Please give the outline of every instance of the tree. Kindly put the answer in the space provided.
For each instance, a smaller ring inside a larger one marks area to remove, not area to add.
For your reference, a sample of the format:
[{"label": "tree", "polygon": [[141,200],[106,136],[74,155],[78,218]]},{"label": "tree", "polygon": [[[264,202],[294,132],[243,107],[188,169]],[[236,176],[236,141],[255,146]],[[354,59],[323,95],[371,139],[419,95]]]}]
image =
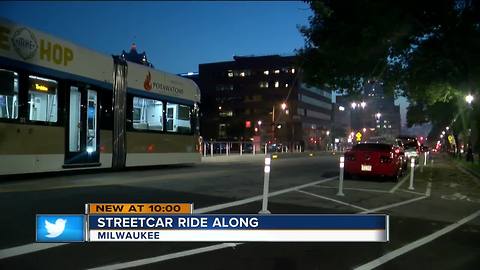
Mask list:
[{"label": "tree", "polygon": [[460,110],[465,94],[472,93],[478,96],[480,84],[480,1],[470,0],[400,1],[350,0],[325,0],[308,2],[314,14],[310,19],[310,25],[299,29],[305,38],[306,44],[298,53],[302,62],[306,81],[311,84],[354,94],[359,93],[367,80],[383,80],[386,93],[406,96],[410,102],[407,116],[409,125],[431,121],[434,124],[444,124],[446,116],[452,120],[452,112]]}]

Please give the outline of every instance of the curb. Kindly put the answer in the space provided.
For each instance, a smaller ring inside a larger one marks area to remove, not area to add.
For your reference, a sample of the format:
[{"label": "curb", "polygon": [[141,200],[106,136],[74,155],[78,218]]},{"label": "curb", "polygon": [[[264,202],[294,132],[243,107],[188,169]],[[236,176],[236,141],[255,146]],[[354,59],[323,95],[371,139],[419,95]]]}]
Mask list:
[{"label": "curb", "polygon": [[[257,155],[247,154],[242,155],[236,154],[231,154],[227,156],[225,155],[204,156],[201,157],[202,162],[233,162],[238,161],[259,160],[263,160],[266,156],[262,153],[255,154]],[[330,152],[311,152],[305,151],[307,152],[295,153],[270,153],[268,154],[277,155],[279,159],[283,157],[294,158],[302,158],[309,157],[311,153],[314,156],[340,156],[338,152],[334,155]]]}]

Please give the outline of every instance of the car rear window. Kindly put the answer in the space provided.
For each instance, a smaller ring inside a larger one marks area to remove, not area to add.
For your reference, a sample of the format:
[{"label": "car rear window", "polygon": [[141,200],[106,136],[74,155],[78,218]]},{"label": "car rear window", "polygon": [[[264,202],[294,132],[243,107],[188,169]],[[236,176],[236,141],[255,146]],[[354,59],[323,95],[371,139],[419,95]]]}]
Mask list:
[{"label": "car rear window", "polygon": [[418,143],[416,138],[412,137],[399,137],[399,139],[401,139],[404,145],[404,148],[413,148],[418,146]]},{"label": "car rear window", "polygon": [[408,142],[404,144],[405,148],[416,148],[417,146],[417,142],[415,141],[412,141]]},{"label": "car rear window", "polygon": [[354,146],[353,146],[352,150],[357,150],[364,151],[368,150],[369,151],[388,151],[391,149],[391,145],[386,144],[374,143],[366,143],[362,144],[358,144]]}]

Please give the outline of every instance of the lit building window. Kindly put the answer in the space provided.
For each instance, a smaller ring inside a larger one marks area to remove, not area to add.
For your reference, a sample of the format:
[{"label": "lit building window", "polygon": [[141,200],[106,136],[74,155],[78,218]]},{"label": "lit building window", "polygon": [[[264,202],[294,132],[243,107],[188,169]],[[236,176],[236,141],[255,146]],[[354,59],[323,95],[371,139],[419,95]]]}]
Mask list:
[{"label": "lit building window", "polygon": [[276,69],[278,70],[274,70],[274,72],[275,74],[279,74],[280,72],[280,70]]},{"label": "lit building window", "polygon": [[268,88],[269,86],[268,82],[260,82],[259,86],[261,87],[259,88]]},{"label": "lit building window", "polygon": [[233,111],[229,110],[231,111],[223,111],[219,112],[219,116],[222,117],[232,117],[233,115]]},{"label": "lit building window", "polygon": [[231,70],[229,70],[228,73],[228,77],[233,77],[234,75],[233,71]]},{"label": "lit building window", "polygon": [[295,68],[292,68],[291,71],[292,74],[296,73],[295,72]]},{"label": "lit building window", "polygon": [[266,70],[263,72],[265,75],[269,75],[269,72],[270,71]]},{"label": "lit building window", "polygon": [[245,77],[245,72],[241,72],[240,75],[241,77]]},{"label": "lit building window", "polygon": [[279,83],[280,82],[276,81],[274,86],[276,87],[274,88],[278,88],[279,87]]},{"label": "lit building window", "polygon": [[287,84],[286,82],[285,87],[288,88],[289,86],[288,82]]}]

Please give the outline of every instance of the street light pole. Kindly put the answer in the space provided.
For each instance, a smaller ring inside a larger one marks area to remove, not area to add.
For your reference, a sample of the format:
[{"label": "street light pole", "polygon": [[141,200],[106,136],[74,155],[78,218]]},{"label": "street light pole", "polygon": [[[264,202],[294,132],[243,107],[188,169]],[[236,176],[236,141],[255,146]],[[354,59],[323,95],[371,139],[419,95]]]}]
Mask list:
[{"label": "street light pole", "polygon": [[274,103],[272,110],[272,141],[274,141],[275,137],[275,127],[276,129],[275,124],[275,105]]}]

